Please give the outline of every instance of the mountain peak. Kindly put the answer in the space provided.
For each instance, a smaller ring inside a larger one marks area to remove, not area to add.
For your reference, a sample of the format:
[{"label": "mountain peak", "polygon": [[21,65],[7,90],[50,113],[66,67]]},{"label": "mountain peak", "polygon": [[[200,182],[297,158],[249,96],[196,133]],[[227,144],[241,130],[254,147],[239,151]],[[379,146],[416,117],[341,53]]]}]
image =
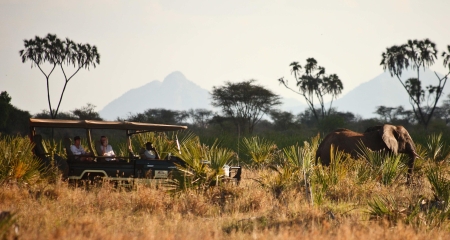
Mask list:
[{"label": "mountain peak", "polygon": [[188,81],[184,74],[179,71],[175,71],[166,76],[163,82],[173,82]]},{"label": "mountain peak", "polygon": [[211,107],[209,101],[205,101],[209,98],[209,92],[187,79],[180,71],[175,71],[167,76],[162,83],[156,80],[148,83],[143,86],[128,91],[108,104],[99,112],[102,117],[109,120],[115,119],[119,117],[123,118],[130,114],[141,113],[150,108],[161,108],[173,110],[187,110],[191,108],[201,108],[210,109]]}]

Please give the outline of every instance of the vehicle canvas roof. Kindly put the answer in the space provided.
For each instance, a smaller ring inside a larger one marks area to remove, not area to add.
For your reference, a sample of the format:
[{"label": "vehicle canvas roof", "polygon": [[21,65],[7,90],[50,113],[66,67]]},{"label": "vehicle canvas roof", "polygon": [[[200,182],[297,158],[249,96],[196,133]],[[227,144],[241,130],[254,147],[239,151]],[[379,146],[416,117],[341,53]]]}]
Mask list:
[{"label": "vehicle canvas roof", "polygon": [[133,122],[123,121],[109,121],[87,120],[73,120],[51,119],[40,119],[30,118],[30,127],[36,127],[59,128],[73,128],[96,129],[114,129],[125,130],[148,131],[161,132],[168,131],[172,131],[183,130],[187,129],[187,126],[175,125],[156,124],[148,123]]}]

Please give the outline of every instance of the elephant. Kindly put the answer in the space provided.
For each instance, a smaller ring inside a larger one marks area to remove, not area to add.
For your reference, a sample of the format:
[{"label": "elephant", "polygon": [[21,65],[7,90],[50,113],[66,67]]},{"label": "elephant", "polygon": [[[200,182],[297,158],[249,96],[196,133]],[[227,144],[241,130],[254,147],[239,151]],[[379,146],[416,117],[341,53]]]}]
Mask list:
[{"label": "elephant", "polygon": [[415,159],[419,157],[416,151],[415,145],[407,130],[402,126],[396,126],[388,124],[385,124],[381,126],[370,127],[363,133],[354,132],[348,129],[338,129],[328,134],[319,145],[316,154],[316,164],[318,163],[319,157],[323,165],[330,165],[330,149],[332,144],[334,148],[349,154],[356,159],[362,142],[364,146],[373,151],[385,150],[394,154],[403,153],[409,155],[407,181],[409,184],[412,173]]}]

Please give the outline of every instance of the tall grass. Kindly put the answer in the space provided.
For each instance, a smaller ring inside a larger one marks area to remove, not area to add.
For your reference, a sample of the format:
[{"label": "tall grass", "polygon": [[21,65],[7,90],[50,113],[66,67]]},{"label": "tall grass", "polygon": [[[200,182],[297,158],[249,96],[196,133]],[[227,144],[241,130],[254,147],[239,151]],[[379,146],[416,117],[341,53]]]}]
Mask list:
[{"label": "tall grass", "polygon": [[318,137],[300,145],[296,144],[275,152],[278,160],[260,168],[244,168],[240,185],[220,184],[214,182],[222,172],[221,166],[235,159],[235,152],[220,146],[219,141],[208,144],[202,143],[197,136],[187,141],[181,141],[181,153],[176,151],[177,156],[185,160],[186,165],[181,167],[189,177],[176,178],[180,188],[175,194],[158,185],[137,184],[134,190],[123,190],[107,183],[89,188],[74,187],[64,182],[50,184],[37,181],[29,181],[30,184],[4,184],[0,186],[0,210],[12,211],[16,223],[21,227],[21,239],[83,239],[87,238],[106,239],[155,238],[210,239],[297,239],[301,238],[326,239],[446,239],[450,237],[450,216],[449,212],[450,184],[449,176],[450,163],[446,161],[435,161],[430,157],[424,159],[422,174],[417,174],[415,184],[409,186],[403,181],[405,174],[404,159],[378,152],[369,152],[359,159],[352,159],[341,152],[333,150],[331,166],[314,165],[315,151],[319,142]]},{"label": "tall grass", "polygon": [[224,166],[229,164],[236,155],[234,152],[228,149],[220,147],[216,140],[211,147],[201,143],[199,137],[193,137],[188,140],[182,141],[179,152],[174,152],[175,156],[181,158],[186,165],[178,165],[178,169],[183,173],[175,178],[174,186],[179,189],[184,189],[193,187],[197,189],[205,189],[214,182],[218,183],[219,177],[224,175]]},{"label": "tall grass", "polygon": [[[166,159],[169,154],[172,154],[178,151],[177,138],[177,133],[168,134],[164,133],[159,133],[149,132],[145,133],[133,135],[133,140],[135,146],[133,148],[139,150],[145,148],[145,144],[148,142],[152,142],[159,155],[161,159]],[[183,135],[183,141],[187,141],[195,136],[189,132]]]},{"label": "tall grass", "polygon": [[247,154],[251,160],[251,164],[259,166],[263,166],[269,164],[273,161],[274,154],[277,147],[275,143],[269,140],[256,136],[254,137],[248,137],[250,138],[245,137],[241,140],[244,146]]},{"label": "tall grass", "polygon": [[0,185],[6,183],[12,182],[33,184],[39,179],[40,175],[39,171],[43,164],[34,156],[32,151],[34,146],[31,142],[29,138],[25,137],[0,136]]}]

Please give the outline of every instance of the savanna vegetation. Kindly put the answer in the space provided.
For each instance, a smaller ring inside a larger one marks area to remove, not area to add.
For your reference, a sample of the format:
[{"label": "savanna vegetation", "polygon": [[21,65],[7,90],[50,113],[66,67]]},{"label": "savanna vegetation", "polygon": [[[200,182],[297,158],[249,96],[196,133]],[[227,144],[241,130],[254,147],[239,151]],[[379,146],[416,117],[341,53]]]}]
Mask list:
[{"label": "savanna vegetation", "polygon": [[[3,167],[0,173],[0,209],[10,211],[11,215],[0,220],[0,235],[8,239],[16,236],[16,229],[21,239],[92,238],[96,239],[165,238],[171,239],[180,238],[215,239],[233,238],[284,239],[312,238],[325,239],[331,238],[344,239],[379,238],[399,239],[404,238],[427,239],[431,237],[449,238],[450,197],[449,158],[450,149],[440,134],[427,136],[426,145],[417,144],[417,151],[422,158],[416,161],[413,185],[406,185],[406,156],[397,156],[368,151],[359,159],[355,160],[337,151],[329,167],[315,164],[314,156],[321,137],[317,136],[304,142],[279,149],[274,142],[260,137],[243,137],[242,155],[248,158],[240,185],[223,182],[211,184],[220,173],[221,165],[237,161],[235,152],[218,144],[208,145],[201,142],[198,136],[190,134],[189,141],[181,141],[182,153],[177,155],[186,159],[187,167],[194,176],[173,178],[169,189],[166,185],[136,183],[132,189],[116,187],[112,182],[71,182],[60,180],[54,168],[43,168],[31,151],[32,145],[26,137],[2,137],[0,141],[0,162]],[[172,138],[153,135],[160,146],[173,146]],[[209,168],[200,163],[205,159],[217,159]]]},{"label": "savanna vegetation", "polygon": [[[343,84],[336,74],[328,75],[315,59],[309,58],[303,67],[294,61],[290,66],[298,87],[298,93],[308,101],[319,98],[319,105],[309,104],[309,108],[297,115],[277,109],[279,97],[251,80],[235,84],[228,82],[223,86],[214,87],[213,102],[222,112],[199,109],[182,110],[150,109],[118,120],[189,125],[189,131],[172,135],[145,134],[132,140],[136,148],[151,139],[160,152],[169,153],[182,159],[186,163],[167,185],[136,182],[132,188],[119,187],[114,183],[104,181],[88,182],[70,182],[61,178],[56,166],[43,164],[32,153],[33,145],[27,137],[27,120],[31,115],[10,105],[11,98],[5,91],[0,94],[0,107],[6,114],[0,116],[0,210],[10,212],[0,215],[0,238],[43,239],[139,239],[191,239],[297,239],[301,238],[332,239],[425,239],[450,237],[450,133],[448,125],[450,117],[450,96],[438,105],[446,79],[438,77],[439,84],[422,90],[419,77],[402,82],[412,99],[412,110],[399,106],[378,106],[374,111],[379,118],[363,119],[355,113],[338,111],[324,104],[323,97],[328,95],[334,98],[342,92]],[[333,150],[330,167],[315,162],[315,152],[324,134],[336,128],[346,128],[362,132],[369,127],[384,123],[403,125],[415,141],[418,158],[415,162],[412,185],[406,185],[407,156],[379,152],[365,151],[357,160]],[[435,45],[427,39],[389,48],[382,56],[382,65],[401,80],[401,70],[411,68],[429,67],[437,57]],[[52,108],[49,100],[49,109],[33,116],[40,118],[82,119],[101,119],[92,104],[64,113]],[[83,135],[83,130],[44,131],[39,132],[44,136],[47,147],[63,158],[65,154],[60,142],[61,137]],[[38,38],[25,42],[27,51],[21,52],[22,60],[31,60],[35,67],[45,60],[56,65],[76,60],[67,58],[66,62],[49,58],[36,62],[33,56],[45,56],[33,51],[35,44],[56,41],[56,36],[49,35],[47,40]],[[243,166],[242,180],[238,183],[219,181],[225,164]],[[116,132],[101,132],[109,137],[110,142],[118,152],[126,151],[125,142]],[[99,62],[97,51],[85,59],[87,65],[77,65],[80,69]],[[444,65],[448,65],[449,53],[443,53]],[[429,106],[422,99],[434,99]],[[178,136],[181,142],[179,150],[175,140]],[[289,87],[284,79],[279,79],[285,87]]]}]

